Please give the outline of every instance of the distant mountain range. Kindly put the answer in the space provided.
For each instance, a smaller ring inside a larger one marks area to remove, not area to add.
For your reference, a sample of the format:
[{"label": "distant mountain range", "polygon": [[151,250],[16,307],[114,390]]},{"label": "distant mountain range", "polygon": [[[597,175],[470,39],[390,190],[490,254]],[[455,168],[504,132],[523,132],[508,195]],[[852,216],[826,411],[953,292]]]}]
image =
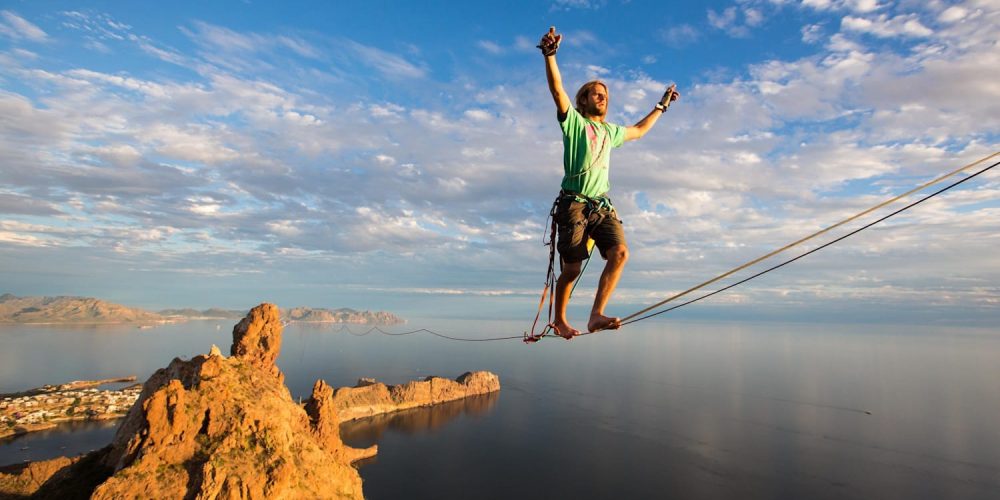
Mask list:
[{"label": "distant mountain range", "polygon": [[[0,323],[38,324],[49,323],[71,324],[118,323],[152,323],[194,319],[241,319],[247,311],[216,308],[201,310],[191,308],[162,310],[157,313],[138,308],[133,308],[93,298],[64,296],[52,297],[19,297],[8,293],[0,296]],[[283,310],[282,319],[287,321],[351,323],[362,324],[400,324],[406,321],[395,314],[383,311],[359,311],[347,308],[334,309],[298,307]]]},{"label": "distant mountain range", "polygon": [[18,297],[11,294],[5,294],[0,297],[0,322],[17,323],[128,323],[133,322],[146,323],[162,321],[163,317],[155,313],[108,302],[94,298],[61,296],[55,297]]},{"label": "distant mountain range", "polygon": [[333,310],[322,308],[297,307],[283,311],[282,318],[290,321],[311,322],[359,323],[372,324],[396,324],[405,323],[405,320],[392,313],[381,311],[359,311],[348,308],[342,308]]}]

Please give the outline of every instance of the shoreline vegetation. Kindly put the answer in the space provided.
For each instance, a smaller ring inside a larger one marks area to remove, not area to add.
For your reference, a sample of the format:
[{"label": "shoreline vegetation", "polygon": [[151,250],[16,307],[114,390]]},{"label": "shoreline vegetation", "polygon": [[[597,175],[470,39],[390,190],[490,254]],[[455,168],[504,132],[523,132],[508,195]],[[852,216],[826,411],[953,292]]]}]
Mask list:
[{"label": "shoreline vegetation", "polygon": [[[7,293],[0,296],[0,326],[7,324],[30,325],[78,325],[82,326],[101,325],[135,325],[140,329],[148,329],[160,325],[177,323],[194,320],[230,320],[243,318],[247,311],[216,308],[200,310],[191,308],[179,309],[166,309],[156,312],[109,302],[97,298],[64,296],[52,297],[20,297]],[[326,308],[294,307],[286,310],[282,317],[283,322],[366,324],[392,325],[406,323],[405,319],[386,311],[360,311],[349,308],[330,309]]]}]

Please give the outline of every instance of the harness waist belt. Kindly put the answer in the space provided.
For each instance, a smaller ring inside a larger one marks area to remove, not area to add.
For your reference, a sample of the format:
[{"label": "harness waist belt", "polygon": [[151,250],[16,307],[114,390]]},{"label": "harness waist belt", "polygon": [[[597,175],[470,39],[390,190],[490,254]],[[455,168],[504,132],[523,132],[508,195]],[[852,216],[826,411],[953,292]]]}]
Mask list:
[{"label": "harness waist belt", "polygon": [[589,211],[604,211],[611,212],[615,210],[610,198],[604,194],[595,197],[591,197],[575,192],[562,189],[560,192],[557,201],[568,198],[573,198],[575,201],[586,204]]}]

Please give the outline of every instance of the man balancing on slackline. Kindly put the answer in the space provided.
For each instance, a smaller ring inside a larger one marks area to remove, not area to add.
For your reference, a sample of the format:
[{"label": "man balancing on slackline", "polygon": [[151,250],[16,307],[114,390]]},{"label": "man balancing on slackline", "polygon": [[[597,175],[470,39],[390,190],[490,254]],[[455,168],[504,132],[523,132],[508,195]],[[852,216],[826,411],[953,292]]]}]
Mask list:
[{"label": "man balancing on slackline", "polygon": [[580,274],[583,261],[589,258],[588,238],[593,238],[602,256],[607,262],[601,276],[588,324],[589,332],[621,328],[621,318],[604,316],[604,309],[620,278],[628,253],[621,222],[607,194],[610,187],[608,174],[610,150],[622,145],[624,141],[639,139],[653,126],[671,103],[680,96],[671,84],[652,111],[633,126],[626,127],[606,122],[609,94],[607,85],[597,80],[584,84],[577,92],[575,102],[571,102],[564,89],[555,56],[562,39],[553,26],[542,38],[538,46],[544,55],[548,86],[557,107],[557,117],[563,133],[564,156],[563,161],[564,173],[553,216],[558,228],[557,248],[562,262],[562,271],[556,283],[555,298],[555,318],[552,327],[559,336],[569,339],[580,334],[566,320],[566,310],[574,281]]}]

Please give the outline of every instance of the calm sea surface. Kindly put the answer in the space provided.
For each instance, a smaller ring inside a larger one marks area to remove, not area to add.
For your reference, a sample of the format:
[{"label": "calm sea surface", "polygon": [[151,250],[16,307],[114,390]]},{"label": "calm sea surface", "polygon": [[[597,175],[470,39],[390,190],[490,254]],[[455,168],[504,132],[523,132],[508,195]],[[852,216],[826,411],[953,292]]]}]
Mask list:
[{"label": "calm sea surface", "polygon": [[[335,386],[352,385],[362,376],[394,384],[430,375],[454,377],[472,369],[497,372],[503,387],[499,394],[344,426],[344,440],[357,446],[379,443],[378,457],[360,466],[367,498],[799,498],[1000,499],[1000,332],[996,330],[934,327],[735,323],[680,323],[657,319],[612,332],[567,341],[462,343],[420,334],[402,337],[354,336],[332,325],[293,325],[286,328],[280,364],[293,395],[306,397],[318,377]],[[213,342],[228,352],[233,321],[197,321],[145,330],[125,327],[0,326],[0,392],[12,392],[51,383],[135,375],[142,380],[175,357],[207,353]],[[114,423],[83,423],[0,442],[0,464],[79,453],[104,446],[113,438]],[[487,337],[520,334],[524,322],[416,320],[394,332],[423,326],[457,336]]]}]

